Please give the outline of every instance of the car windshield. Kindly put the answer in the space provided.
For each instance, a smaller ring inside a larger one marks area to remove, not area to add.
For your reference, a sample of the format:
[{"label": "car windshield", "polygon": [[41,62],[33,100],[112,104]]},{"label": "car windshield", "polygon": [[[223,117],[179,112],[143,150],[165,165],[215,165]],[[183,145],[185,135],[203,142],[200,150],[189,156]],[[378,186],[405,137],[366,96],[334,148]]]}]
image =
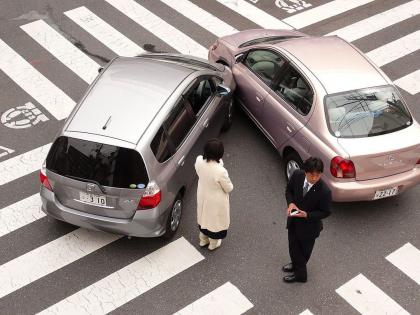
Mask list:
[{"label": "car windshield", "polygon": [[397,91],[393,86],[380,87],[370,88],[330,95],[325,98],[326,114],[330,131],[335,136],[341,138],[346,138],[369,137],[393,132],[404,128],[412,124],[412,117],[404,104]]}]

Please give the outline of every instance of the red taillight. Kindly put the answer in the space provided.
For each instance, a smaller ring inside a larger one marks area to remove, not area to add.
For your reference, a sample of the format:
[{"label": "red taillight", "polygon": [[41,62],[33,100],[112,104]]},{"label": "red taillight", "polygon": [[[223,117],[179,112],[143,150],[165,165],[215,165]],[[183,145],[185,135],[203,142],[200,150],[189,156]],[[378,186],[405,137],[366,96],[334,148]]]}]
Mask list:
[{"label": "red taillight", "polygon": [[154,208],[160,203],[161,199],[161,193],[160,189],[156,183],[152,182],[150,182],[147,186],[143,195],[140,200],[137,208],[138,210],[142,210]]},{"label": "red taillight", "polygon": [[419,159],[416,164],[420,164],[420,159]]},{"label": "red taillight", "polygon": [[40,171],[39,175],[40,177],[40,181],[43,186],[47,189],[51,191],[53,191],[53,190],[50,184],[46,175],[45,168],[43,167]]},{"label": "red taillight", "polygon": [[330,167],[330,171],[333,176],[339,178],[355,178],[356,174],[355,168],[353,162],[350,160],[348,160],[338,156],[336,156],[331,160]]}]

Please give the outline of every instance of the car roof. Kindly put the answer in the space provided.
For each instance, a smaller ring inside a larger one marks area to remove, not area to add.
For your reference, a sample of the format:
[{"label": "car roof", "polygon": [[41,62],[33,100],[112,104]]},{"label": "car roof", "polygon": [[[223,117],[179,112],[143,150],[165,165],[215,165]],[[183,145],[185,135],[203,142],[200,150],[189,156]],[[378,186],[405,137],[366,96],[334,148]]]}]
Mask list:
[{"label": "car roof", "polygon": [[316,76],[329,94],[369,87],[388,84],[387,80],[382,75],[361,53],[346,41],[336,36],[328,36],[326,37],[310,37],[296,38],[292,40],[280,42],[272,45],[288,51],[298,59]]},{"label": "car roof", "polygon": [[131,57],[118,57],[112,61],[108,67],[104,70],[83,101],[65,130],[69,132],[81,132],[105,136],[126,141],[132,143],[137,143],[158,112],[184,79],[197,70],[190,67],[175,63],[145,58]]}]

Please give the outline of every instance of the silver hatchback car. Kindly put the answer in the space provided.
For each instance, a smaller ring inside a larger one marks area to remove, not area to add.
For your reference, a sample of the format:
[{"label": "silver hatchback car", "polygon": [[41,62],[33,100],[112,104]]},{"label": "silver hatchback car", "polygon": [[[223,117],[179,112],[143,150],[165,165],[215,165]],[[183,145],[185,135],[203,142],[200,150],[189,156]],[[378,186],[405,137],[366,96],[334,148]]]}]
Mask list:
[{"label": "silver hatchback car", "polygon": [[193,164],[207,139],[217,136],[222,128],[227,129],[232,121],[232,93],[235,87],[231,72],[228,67],[192,57],[172,54],[146,54],[131,58],[119,57],[113,60],[100,73],[69,117],[50,150],[40,174],[42,209],[47,215],[78,226],[132,236],[145,237],[172,236],[179,226],[182,210],[182,198],[195,175]]}]

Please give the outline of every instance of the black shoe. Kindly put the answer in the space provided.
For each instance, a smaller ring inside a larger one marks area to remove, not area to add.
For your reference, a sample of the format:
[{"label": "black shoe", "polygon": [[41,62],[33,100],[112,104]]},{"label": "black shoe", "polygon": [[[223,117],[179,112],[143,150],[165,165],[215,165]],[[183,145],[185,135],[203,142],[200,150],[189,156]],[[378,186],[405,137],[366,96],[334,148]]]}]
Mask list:
[{"label": "black shoe", "polygon": [[283,277],[283,281],[287,283],[300,282],[304,283],[308,281],[306,279],[302,279],[296,278],[294,274],[292,275],[288,275]]},{"label": "black shoe", "polygon": [[285,272],[293,272],[293,267],[292,263],[289,263],[287,264],[282,267],[282,271]]}]

